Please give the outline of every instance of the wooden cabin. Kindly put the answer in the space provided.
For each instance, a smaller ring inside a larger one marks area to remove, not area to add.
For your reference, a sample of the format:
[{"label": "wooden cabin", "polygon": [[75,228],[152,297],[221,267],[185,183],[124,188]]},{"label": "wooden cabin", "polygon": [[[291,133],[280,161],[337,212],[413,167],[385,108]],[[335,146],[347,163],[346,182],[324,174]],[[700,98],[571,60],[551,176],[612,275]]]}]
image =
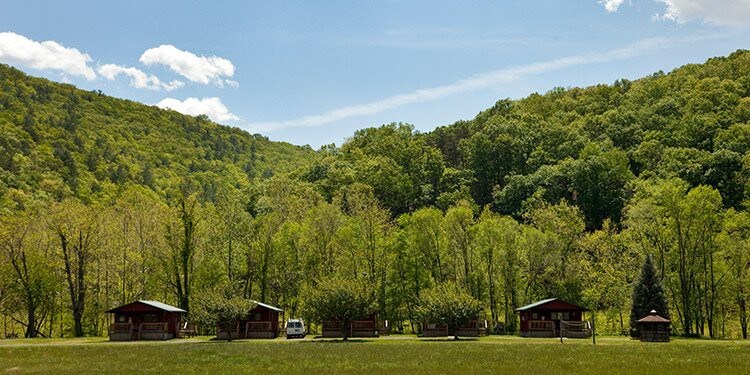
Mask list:
[{"label": "wooden cabin", "polygon": [[550,298],[533,303],[516,309],[519,313],[520,317],[520,335],[523,337],[560,337],[561,324],[564,327],[563,336],[574,338],[590,337],[591,333],[591,327],[588,321],[583,321],[583,313],[589,309],[555,298]]},{"label": "wooden cabin", "polygon": [[487,334],[487,321],[485,320],[475,319],[462,326],[455,330],[449,330],[446,325],[431,323],[425,320],[423,327],[423,337],[459,336],[468,337],[478,337]]},{"label": "wooden cabin", "polygon": [[185,310],[156,301],[140,300],[105,311],[112,316],[109,331],[110,341],[157,340],[167,340],[177,337],[180,327],[184,324]]},{"label": "wooden cabin", "polygon": [[[280,313],[284,310],[279,308],[259,302],[252,301],[257,305],[250,310],[245,318],[236,322],[228,332],[232,335],[232,339],[243,338],[275,338],[279,336],[280,327],[279,318]],[[226,339],[228,333],[222,329],[217,329],[217,339]]]},{"label": "wooden cabin", "polygon": [[655,310],[652,310],[649,316],[639,319],[637,322],[640,335],[640,341],[647,342],[670,342],[671,321],[663,317],[659,316]]},{"label": "wooden cabin", "polygon": [[[347,337],[379,337],[377,314],[373,313],[356,320],[351,321],[348,327],[345,328],[349,331]],[[322,332],[322,337],[329,338],[342,337],[341,323],[338,321],[329,321],[323,323]]]}]

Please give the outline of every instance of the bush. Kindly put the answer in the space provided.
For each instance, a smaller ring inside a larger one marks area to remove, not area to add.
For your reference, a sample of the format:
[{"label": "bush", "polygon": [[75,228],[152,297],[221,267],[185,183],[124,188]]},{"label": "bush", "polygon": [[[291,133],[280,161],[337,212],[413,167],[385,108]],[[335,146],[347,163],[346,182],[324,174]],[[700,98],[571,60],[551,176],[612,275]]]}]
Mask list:
[{"label": "bush", "polygon": [[341,325],[343,341],[347,341],[347,333],[345,328],[352,321],[375,312],[375,296],[368,284],[357,280],[351,280],[334,277],[322,281],[310,292],[305,301],[305,308],[310,316],[322,323],[329,321],[338,321]]},{"label": "bush", "polygon": [[217,327],[227,332],[227,340],[231,342],[231,335],[230,331],[236,322],[246,317],[249,312],[256,304],[251,301],[226,292],[215,291],[204,294],[191,313],[191,318],[205,327]]},{"label": "bush", "polygon": [[[420,304],[419,311],[421,318],[432,323],[443,324],[447,326],[449,330],[457,331],[456,329],[474,319],[478,318],[483,309],[481,303],[473,297],[453,283],[444,283],[436,286],[423,292],[420,298]],[[454,339],[458,340],[458,335],[454,335]]]}]

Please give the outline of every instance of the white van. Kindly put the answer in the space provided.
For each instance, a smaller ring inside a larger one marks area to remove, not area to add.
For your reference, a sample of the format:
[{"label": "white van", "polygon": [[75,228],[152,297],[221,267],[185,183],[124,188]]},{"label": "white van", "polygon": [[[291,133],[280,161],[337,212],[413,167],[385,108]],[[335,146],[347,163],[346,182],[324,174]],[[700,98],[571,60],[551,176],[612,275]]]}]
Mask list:
[{"label": "white van", "polygon": [[298,337],[303,339],[305,336],[305,327],[304,322],[300,319],[289,319],[286,324],[286,335],[287,339]]}]

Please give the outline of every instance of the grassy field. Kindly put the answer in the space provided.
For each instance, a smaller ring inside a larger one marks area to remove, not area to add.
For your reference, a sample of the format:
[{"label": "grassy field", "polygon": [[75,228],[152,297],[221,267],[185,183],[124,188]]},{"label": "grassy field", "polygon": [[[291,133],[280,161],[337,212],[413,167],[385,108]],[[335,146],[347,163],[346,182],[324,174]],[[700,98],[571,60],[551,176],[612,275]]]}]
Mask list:
[{"label": "grassy field", "polygon": [[244,340],[228,343],[199,338],[158,342],[110,343],[101,338],[54,340],[0,340],[0,373],[132,373],[139,372],[162,373],[300,373],[304,372],[347,373],[375,373],[390,372],[427,373],[530,373],[536,374],[583,373],[715,373],[748,373],[750,369],[750,341],[676,340],[666,344],[648,344],[621,338],[598,338],[596,347],[588,340],[566,340],[563,344],[553,339],[528,339],[494,336],[456,342],[451,340],[429,339],[397,335],[371,340],[353,340],[349,342],[316,340]]}]

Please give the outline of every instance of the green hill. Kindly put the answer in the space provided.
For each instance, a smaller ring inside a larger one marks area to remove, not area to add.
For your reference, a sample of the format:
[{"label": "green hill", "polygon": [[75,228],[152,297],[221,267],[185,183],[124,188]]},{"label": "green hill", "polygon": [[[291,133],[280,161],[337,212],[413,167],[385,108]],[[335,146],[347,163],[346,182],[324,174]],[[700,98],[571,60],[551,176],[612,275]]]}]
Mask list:
[{"label": "green hill", "polygon": [[613,84],[581,88],[556,88],[543,95],[534,94],[519,100],[500,100],[494,107],[482,112],[474,119],[439,128],[427,135],[428,143],[440,149],[448,166],[471,171],[474,179],[470,189],[478,204],[490,204],[502,214],[519,214],[524,201],[536,194],[551,202],[564,198],[579,205],[586,216],[589,227],[596,227],[607,217],[619,220],[628,192],[625,185],[634,178],[644,179],[678,177],[695,186],[703,184],[718,188],[726,207],[739,208],[747,197],[746,187],[750,162],[750,51],[740,50],[727,57],[712,58],[704,64],[683,66],[668,74],[660,72],[635,81],[619,80]]},{"label": "green hill", "polygon": [[[521,218],[525,207],[541,202],[554,203],[564,199],[578,206],[584,213],[588,229],[598,228],[607,218],[619,223],[625,202],[632,194],[632,185],[639,181],[677,177],[693,186],[708,185],[719,190],[725,207],[740,208],[748,197],[750,167],[750,51],[740,50],[727,57],[712,58],[704,64],[683,66],[667,74],[660,72],[635,81],[619,80],[611,85],[600,85],[584,88],[555,88],[544,94],[534,94],[519,100],[502,99],[470,121],[460,121],[425,134],[418,134],[409,125],[397,124],[357,131],[336,157],[322,160],[312,166],[307,180],[329,189],[341,180],[342,170],[351,170],[352,180],[372,185],[380,201],[397,214],[432,205],[445,208],[462,199],[470,199],[480,206],[489,205],[496,212]],[[331,179],[326,177],[326,171],[333,171]]]},{"label": "green hill", "polygon": [[176,112],[104,95],[100,92],[87,92],[70,85],[51,82],[45,79],[31,77],[14,68],[0,64],[0,191],[3,197],[10,191],[17,201],[24,195],[32,195],[36,198],[58,200],[72,195],[84,201],[106,199],[127,183],[146,185],[161,195],[165,195],[187,177],[199,184],[205,198],[211,198],[220,184],[229,184],[239,188],[248,186],[252,180],[290,171],[315,157],[312,149],[269,140],[261,135],[252,135],[239,129],[215,124],[205,116],[191,117]]},{"label": "green hill", "polygon": [[470,200],[480,206],[489,205],[494,211],[520,218],[526,205],[542,201],[553,203],[563,198],[582,209],[588,229],[598,228],[606,218],[619,222],[634,182],[648,179],[678,177],[693,186],[706,184],[720,191],[725,207],[741,208],[748,195],[747,186],[750,168],[750,51],[740,50],[727,57],[712,58],[704,64],[686,65],[667,74],[661,72],[633,81],[625,80],[584,88],[559,88],[517,100],[502,99],[470,121],[460,121],[421,135],[406,123],[359,130],[339,148],[325,148],[322,152],[278,142],[234,128],[216,125],[203,116],[192,117],[28,76],[8,66],[0,66],[0,191],[57,200],[70,195],[89,202],[109,197],[127,183],[143,184],[165,197],[187,177],[201,187],[203,199],[212,200],[219,185],[226,184],[244,190],[253,180],[294,171],[292,178],[313,184],[329,202],[344,187],[357,182],[371,186],[380,202],[395,216],[433,205],[444,209],[460,200]]}]

